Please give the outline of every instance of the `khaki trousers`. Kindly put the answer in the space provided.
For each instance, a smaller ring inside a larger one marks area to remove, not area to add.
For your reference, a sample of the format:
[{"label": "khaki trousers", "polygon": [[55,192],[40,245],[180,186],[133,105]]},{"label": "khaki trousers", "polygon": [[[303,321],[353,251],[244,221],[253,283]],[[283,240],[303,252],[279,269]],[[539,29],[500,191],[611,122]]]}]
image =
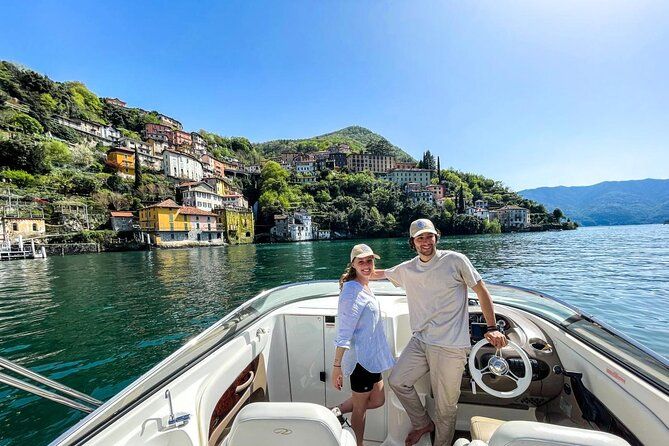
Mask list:
[{"label": "khaki trousers", "polygon": [[434,422],[436,429],[436,436],[434,446],[450,446],[454,434],[458,399],[460,395],[460,387],[466,360],[467,348],[453,348],[428,345],[413,336],[400,356],[390,375],[388,382],[407,412],[414,429],[419,429],[429,424],[430,419],[425,408],[421,402],[414,386],[417,381],[429,372],[430,381],[435,403],[436,418]]}]

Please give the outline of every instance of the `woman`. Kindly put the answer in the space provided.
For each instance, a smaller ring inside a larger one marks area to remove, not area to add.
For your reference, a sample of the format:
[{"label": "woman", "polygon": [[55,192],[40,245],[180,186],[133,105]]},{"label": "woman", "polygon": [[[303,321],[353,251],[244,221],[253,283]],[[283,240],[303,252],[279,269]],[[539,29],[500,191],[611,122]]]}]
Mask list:
[{"label": "woman", "polygon": [[374,272],[374,259],[380,259],[366,244],[360,244],[353,247],[350,256],[350,262],[340,280],[340,291],[338,310],[338,329],[335,341],[336,348],[332,372],[332,384],[338,390],[342,389],[344,376],[349,376],[353,396],[332,410],[341,420],[341,414],[352,412],[352,427],[355,434],[358,446],[363,445],[366,410],[381,407],[385,401],[381,373],[393,366],[394,360],[387,343],[381,319],[378,301],[369,287],[369,282]]}]

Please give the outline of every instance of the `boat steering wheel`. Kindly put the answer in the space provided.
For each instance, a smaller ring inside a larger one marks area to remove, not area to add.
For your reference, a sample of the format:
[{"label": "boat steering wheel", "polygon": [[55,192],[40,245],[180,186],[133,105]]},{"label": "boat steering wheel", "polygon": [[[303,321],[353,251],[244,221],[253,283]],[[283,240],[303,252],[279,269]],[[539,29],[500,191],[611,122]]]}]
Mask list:
[{"label": "boat steering wheel", "polygon": [[[494,355],[490,357],[485,366],[481,369],[476,369],[475,362],[476,355],[482,346],[488,344],[487,339],[481,339],[472,348],[469,357],[468,363],[470,373],[476,384],[489,394],[501,398],[513,398],[519,396],[528,389],[532,378],[532,370],[530,360],[528,356],[521,347],[509,340],[508,345],[519,355],[523,362],[525,372],[523,377],[518,377],[512,372],[508,363],[502,356],[501,349],[497,349]],[[516,383],[515,389],[508,391],[499,391],[491,388],[484,383],[482,377],[487,374],[502,377],[506,377]]]}]

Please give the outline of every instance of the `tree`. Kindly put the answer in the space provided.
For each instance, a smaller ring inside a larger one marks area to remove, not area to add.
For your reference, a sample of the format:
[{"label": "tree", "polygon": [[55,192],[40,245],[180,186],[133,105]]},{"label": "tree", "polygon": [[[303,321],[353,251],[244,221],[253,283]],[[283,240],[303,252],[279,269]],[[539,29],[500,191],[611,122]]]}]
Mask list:
[{"label": "tree", "polygon": [[396,219],[393,214],[389,213],[388,213],[384,219],[384,223],[385,229],[388,234],[394,234],[397,229],[397,223]]},{"label": "tree", "polygon": [[[273,184],[280,183],[278,184],[285,183],[289,177],[290,174],[284,169],[275,161],[268,161],[263,167],[261,171],[261,189],[267,187],[266,182],[272,182]],[[277,187],[273,185],[272,189],[277,189]]]},{"label": "tree", "polygon": [[458,214],[464,214],[465,210],[464,188],[464,185],[461,185],[458,193],[457,200],[457,210]]},{"label": "tree", "polygon": [[451,214],[455,214],[457,210],[456,205],[453,200],[449,198],[445,198],[443,202],[443,206],[445,211],[447,211]]},{"label": "tree", "polygon": [[478,200],[483,198],[483,192],[479,186],[478,184],[471,188],[472,196],[473,200]]},{"label": "tree", "polygon": [[382,137],[370,142],[365,146],[366,152],[367,153],[375,155],[388,155],[392,154],[393,145],[389,141]]},{"label": "tree", "polygon": [[476,217],[472,215],[457,215],[453,217],[452,224],[452,228],[451,233],[455,235],[460,235],[479,234],[484,232],[484,224],[483,220]]},{"label": "tree", "polygon": [[54,121],[49,124],[49,130],[51,134],[55,137],[65,140],[72,143],[76,143],[81,142],[82,138],[77,131],[73,129],[60,124]]},{"label": "tree", "polygon": [[44,142],[42,145],[45,153],[45,160],[48,166],[52,166],[55,164],[62,165],[72,162],[72,157],[71,152],[66,144],[62,142],[54,140]]},{"label": "tree", "polygon": [[31,70],[25,69],[20,71],[19,77],[19,81],[24,90],[37,94],[46,93],[54,89],[55,83],[45,76]]},{"label": "tree", "polygon": [[321,203],[327,203],[331,201],[332,199],[328,191],[326,190],[322,190],[318,191],[315,197],[316,202]]},{"label": "tree", "polygon": [[560,223],[561,219],[564,218],[564,214],[563,213],[559,208],[555,208],[552,214],[554,219],[557,223]]},{"label": "tree", "polygon": [[22,170],[5,170],[0,173],[0,178],[3,178],[3,180],[7,180],[19,187],[29,187],[35,185],[36,181],[34,176]]},{"label": "tree", "polygon": [[24,113],[19,113],[14,114],[8,121],[8,124],[19,129],[23,133],[32,135],[36,134],[40,134],[44,132],[44,128],[37,120],[30,116]]},{"label": "tree", "polygon": [[40,102],[43,107],[50,112],[51,112],[55,111],[58,105],[58,102],[48,93],[44,93],[40,95]]},{"label": "tree", "polygon": [[5,167],[18,170],[23,170],[29,173],[43,173],[48,170],[48,166],[43,146],[25,137],[17,137],[4,140],[0,140],[0,167]]},{"label": "tree", "polygon": [[372,235],[379,235],[384,232],[384,218],[376,207],[372,206],[369,213],[370,225],[368,229]]},{"label": "tree", "polygon": [[67,193],[78,195],[89,195],[98,190],[100,185],[98,180],[94,177],[89,174],[87,175],[81,174],[77,172],[72,176],[67,185]]},{"label": "tree", "polygon": [[[115,173],[107,178],[106,182],[106,186],[112,191],[117,192],[122,194],[130,192],[131,188],[125,180],[117,173]],[[152,192],[147,190],[146,192]]]},{"label": "tree", "polygon": [[435,159],[434,157],[428,149],[426,152],[424,152],[422,160],[419,163],[419,168],[427,169],[431,170],[435,170],[437,166],[436,165]]},{"label": "tree", "polygon": [[96,95],[92,92],[83,84],[79,82],[66,83],[69,88],[69,92],[74,106],[71,110],[71,114],[75,117],[84,119],[100,123],[106,124],[105,120],[102,116],[103,108],[102,103]]},{"label": "tree", "polygon": [[135,190],[139,190],[142,184],[142,168],[138,150],[138,146],[136,143],[135,147],[134,162],[134,173],[135,171],[134,186]]}]

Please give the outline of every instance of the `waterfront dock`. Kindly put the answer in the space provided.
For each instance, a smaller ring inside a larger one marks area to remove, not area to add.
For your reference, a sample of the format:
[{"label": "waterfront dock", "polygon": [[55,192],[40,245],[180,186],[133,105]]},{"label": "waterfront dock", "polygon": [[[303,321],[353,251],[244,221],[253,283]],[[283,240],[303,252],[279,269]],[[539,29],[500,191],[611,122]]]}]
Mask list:
[{"label": "waterfront dock", "polygon": [[45,259],[47,256],[44,246],[37,250],[34,240],[31,240],[29,245],[26,245],[20,235],[15,246],[8,241],[3,241],[0,245],[0,261],[11,260],[34,259]]}]

